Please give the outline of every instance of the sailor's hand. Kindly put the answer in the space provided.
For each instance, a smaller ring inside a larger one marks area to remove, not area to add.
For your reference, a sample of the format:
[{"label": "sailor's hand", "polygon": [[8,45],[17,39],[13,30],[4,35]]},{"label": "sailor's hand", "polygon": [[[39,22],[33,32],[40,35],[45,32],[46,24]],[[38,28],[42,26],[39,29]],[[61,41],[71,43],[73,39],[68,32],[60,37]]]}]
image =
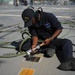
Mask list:
[{"label": "sailor's hand", "polygon": [[33,48],[37,47],[35,46],[37,45],[32,45],[31,48],[33,51]]},{"label": "sailor's hand", "polygon": [[38,52],[38,50],[34,50],[33,52],[32,50],[32,54],[34,54]]},{"label": "sailor's hand", "polygon": [[37,51],[38,53],[38,50],[34,50],[34,49],[36,46],[37,45],[32,45],[31,50],[32,50],[32,54],[36,53]]},{"label": "sailor's hand", "polygon": [[49,45],[51,43],[52,39],[53,38],[49,38],[43,41],[44,45]]}]

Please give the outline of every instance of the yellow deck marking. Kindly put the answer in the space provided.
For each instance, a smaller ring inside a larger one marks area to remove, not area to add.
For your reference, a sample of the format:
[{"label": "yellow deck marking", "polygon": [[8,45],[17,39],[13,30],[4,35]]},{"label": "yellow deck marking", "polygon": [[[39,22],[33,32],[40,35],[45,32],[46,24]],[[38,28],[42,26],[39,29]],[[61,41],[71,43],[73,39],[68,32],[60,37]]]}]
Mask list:
[{"label": "yellow deck marking", "polygon": [[23,68],[19,74],[20,75],[33,75],[34,71],[34,69]]}]

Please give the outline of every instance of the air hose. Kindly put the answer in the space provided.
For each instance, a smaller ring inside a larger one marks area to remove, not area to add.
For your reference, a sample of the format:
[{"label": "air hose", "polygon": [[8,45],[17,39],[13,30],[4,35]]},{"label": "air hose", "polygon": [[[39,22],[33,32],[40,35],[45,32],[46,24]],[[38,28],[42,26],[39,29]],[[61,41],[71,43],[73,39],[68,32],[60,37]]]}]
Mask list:
[{"label": "air hose", "polygon": [[[23,41],[21,42],[19,48],[19,52],[15,53],[7,54],[3,54],[5,55],[0,56],[0,58],[10,58],[19,56],[24,54],[26,53],[21,50],[23,45],[25,42],[27,40],[31,38],[29,33],[24,31],[22,34]],[[16,49],[16,47],[15,47],[11,46],[13,47],[7,46],[3,46],[3,45],[12,43],[10,42],[1,42],[0,45],[1,48],[7,48],[12,49]],[[64,35],[61,37],[61,38],[69,34],[71,29],[71,23],[68,24],[70,24],[70,28],[68,32]],[[0,28],[0,30],[7,28],[9,28],[13,26],[18,25],[18,24],[16,24],[11,26],[5,27],[1,28],[3,29]],[[15,32],[12,30],[13,31],[8,30],[10,31],[7,30],[7,32]],[[29,36],[24,37],[24,34],[27,34]],[[71,45],[75,46],[75,44],[73,44]],[[17,28],[22,29],[20,27]],[[22,23],[18,23],[20,24]],[[3,32],[5,32],[4,30]]]},{"label": "air hose", "polygon": [[20,44],[19,49],[20,53],[23,51],[21,50],[24,43],[26,43],[24,42],[32,37],[28,36],[27,37],[26,36]]},{"label": "air hose", "polygon": [[0,42],[0,48],[4,48],[15,49],[17,47],[15,47],[11,46],[13,47],[9,46],[5,46],[6,44],[10,44],[12,42]]},{"label": "air hose", "polygon": [[10,58],[19,56],[25,54],[25,52],[20,52],[22,53],[17,53],[19,54],[15,53],[8,54],[6,55],[7,54],[0,56],[0,58]]},{"label": "air hose", "polygon": [[[15,57],[25,54],[25,52],[21,51],[21,49],[23,45],[27,39],[30,39],[30,36],[28,36],[25,38],[24,39],[21,43],[19,47],[19,52],[15,53],[13,53],[5,55],[0,56],[0,58],[8,58]],[[4,46],[0,46],[1,48],[5,48],[16,49],[16,47],[10,47]],[[11,42],[5,42],[7,43],[2,43],[4,44],[9,43]],[[2,44],[1,43],[1,45],[2,45]]]},{"label": "air hose", "polygon": [[0,28],[0,30],[12,27],[18,25],[22,24],[22,22],[15,24],[9,26],[3,27]]},{"label": "air hose", "polygon": [[[64,37],[70,33],[71,30],[71,28],[74,28],[75,27],[74,25],[75,25],[75,22],[70,20],[65,20],[66,22],[62,23],[62,24],[69,24],[70,27],[68,32],[65,35],[61,36],[62,39]],[[74,43],[72,43],[73,46],[75,46],[75,44]],[[75,37],[75,36],[71,36],[71,37]],[[65,28],[64,28],[65,29]],[[73,30],[74,30],[74,29]]]},{"label": "air hose", "polygon": [[[19,48],[19,52],[13,53],[4,54],[0,56],[0,58],[10,58],[19,56],[25,54],[25,52],[21,51],[22,46],[26,40],[30,38],[29,34],[27,37],[23,38],[23,40],[20,45]],[[0,42],[0,48],[5,48],[12,49],[16,49],[16,47],[12,46],[4,46],[11,43],[12,42],[10,42]],[[0,30],[12,27],[13,26],[21,24],[22,23],[19,23],[17,24],[5,27],[0,28]],[[8,30],[10,31],[6,30],[4,31],[0,31],[1,33],[4,32],[16,32],[13,30]],[[22,38],[23,36],[25,33],[26,32],[22,33]],[[27,31],[26,33],[28,34]],[[19,28],[19,27],[18,26],[18,28]],[[20,30],[21,30],[21,29],[20,28]],[[16,31],[17,31],[17,30],[16,29]]]}]

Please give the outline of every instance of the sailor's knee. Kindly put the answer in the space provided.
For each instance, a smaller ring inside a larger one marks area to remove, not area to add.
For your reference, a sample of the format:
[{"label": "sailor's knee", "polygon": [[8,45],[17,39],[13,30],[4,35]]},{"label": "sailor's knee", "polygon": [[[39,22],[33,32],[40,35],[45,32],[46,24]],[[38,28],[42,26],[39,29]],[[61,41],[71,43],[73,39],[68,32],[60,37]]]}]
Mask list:
[{"label": "sailor's knee", "polygon": [[64,39],[64,41],[63,39],[64,43],[72,44],[72,41],[68,39]]}]

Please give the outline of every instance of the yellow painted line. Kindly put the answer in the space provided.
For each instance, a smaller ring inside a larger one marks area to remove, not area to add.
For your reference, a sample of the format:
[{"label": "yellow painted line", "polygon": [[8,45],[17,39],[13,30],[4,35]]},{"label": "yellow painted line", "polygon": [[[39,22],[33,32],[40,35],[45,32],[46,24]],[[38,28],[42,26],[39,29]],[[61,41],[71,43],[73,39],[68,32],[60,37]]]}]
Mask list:
[{"label": "yellow painted line", "polygon": [[20,75],[33,75],[34,73],[34,69],[23,68],[19,74]]}]

